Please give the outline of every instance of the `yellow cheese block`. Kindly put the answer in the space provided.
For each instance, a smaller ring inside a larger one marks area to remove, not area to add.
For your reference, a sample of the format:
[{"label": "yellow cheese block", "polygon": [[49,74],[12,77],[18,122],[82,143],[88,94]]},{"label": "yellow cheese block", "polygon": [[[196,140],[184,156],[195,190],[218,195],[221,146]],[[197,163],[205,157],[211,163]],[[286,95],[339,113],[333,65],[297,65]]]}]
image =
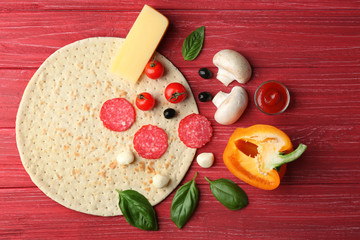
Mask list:
[{"label": "yellow cheese block", "polygon": [[110,68],[110,72],[121,76],[132,82],[136,83],[140,77],[147,63],[150,59],[167,29],[169,22],[167,18],[149,6],[145,5],[136,20],[128,34],[124,43]]}]

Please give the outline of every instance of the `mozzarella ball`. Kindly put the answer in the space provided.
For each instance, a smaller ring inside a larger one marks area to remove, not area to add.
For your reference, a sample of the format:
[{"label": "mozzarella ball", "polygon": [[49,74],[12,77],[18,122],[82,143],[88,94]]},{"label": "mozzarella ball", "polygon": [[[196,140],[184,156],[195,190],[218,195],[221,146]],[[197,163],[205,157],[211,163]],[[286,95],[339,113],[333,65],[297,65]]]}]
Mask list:
[{"label": "mozzarella ball", "polygon": [[127,150],[123,152],[118,155],[117,158],[118,163],[122,165],[127,165],[133,162],[134,160],[134,155],[132,151],[128,150]]},{"label": "mozzarella ball", "polygon": [[197,162],[200,166],[204,168],[208,168],[212,166],[214,162],[214,157],[213,153],[202,153],[197,156]]},{"label": "mozzarella ball", "polygon": [[170,179],[166,176],[165,176],[159,174],[155,174],[157,175],[153,176],[153,185],[157,188],[162,188],[168,185]]}]

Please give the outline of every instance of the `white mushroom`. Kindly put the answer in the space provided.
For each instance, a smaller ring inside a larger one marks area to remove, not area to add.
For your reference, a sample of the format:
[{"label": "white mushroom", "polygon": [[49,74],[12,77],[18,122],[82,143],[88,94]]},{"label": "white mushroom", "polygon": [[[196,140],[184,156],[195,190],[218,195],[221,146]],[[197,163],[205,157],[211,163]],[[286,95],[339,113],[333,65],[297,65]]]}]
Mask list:
[{"label": "white mushroom", "polygon": [[117,156],[117,160],[119,164],[123,165],[127,165],[133,162],[134,160],[134,156],[133,152],[129,150],[126,150],[122,152]]},{"label": "white mushroom", "polygon": [[250,79],[252,72],[251,66],[245,57],[239,53],[233,50],[225,49],[220,51],[214,55],[213,62],[218,68],[217,79],[222,82],[227,87],[234,79],[240,83],[244,84]]},{"label": "white mushroom", "polygon": [[232,89],[230,93],[225,93],[221,91],[216,94],[212,101],[217,108],[217,110],[214,117],[217,122],[224,125],[229,125],[234,123],[238,120],[245,110],[248,104],[248,96],[245,89],[235,85]]},{"label": "white mushroom", "polygon": [[161,174],[157,174],[153,176],[153,185],[157,188],[162,188],[168,185],[170,179],[166,176],[160,175]]},{"label": "white mushroom", "polygon": [[212,153],[202,153],[197,156],[197,162],[200,166],[204,168],[208,168],[212,166],[214,162],[214,154]]}]

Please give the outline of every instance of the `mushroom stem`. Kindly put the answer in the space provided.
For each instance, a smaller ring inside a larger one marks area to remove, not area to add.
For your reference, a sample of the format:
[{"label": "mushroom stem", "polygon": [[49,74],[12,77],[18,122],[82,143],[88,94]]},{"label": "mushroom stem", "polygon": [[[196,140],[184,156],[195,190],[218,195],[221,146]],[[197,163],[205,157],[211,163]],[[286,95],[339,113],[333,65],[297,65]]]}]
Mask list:
[{"label": "mushroom stem", "polygon": [[223,69],[219,68],[219,70],[216,76],[216,78],[222,82],[225,86],[227,86],[235,79],[234,75],[227,71]]},{"label": "mushroom stem", "polygon": [[216,78],[222,82],[225,86],[227,86],[235,79],[234,75],[227,71],[223,69],[219,68],[217,75],[217,77]]},{"label": "mushroom stem", "polygon": [[216,107],[216,108],[220,108],[219,107],[225,100],[230,93],[225,93],[221,91],[219,91],[215,96],[212,101],[213,103]]}]

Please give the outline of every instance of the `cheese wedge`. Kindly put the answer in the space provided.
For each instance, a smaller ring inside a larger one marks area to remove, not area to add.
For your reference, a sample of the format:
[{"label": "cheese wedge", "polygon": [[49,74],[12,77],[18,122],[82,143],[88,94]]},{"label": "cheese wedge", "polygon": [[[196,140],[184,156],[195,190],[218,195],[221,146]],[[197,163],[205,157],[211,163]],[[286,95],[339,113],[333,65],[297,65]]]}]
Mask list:
[{"label": "cheese wedge", "polygon": [[147,63],[150,59],[167,29],[169,22],[167,18],[149,6],[145,5],[136,20],[129,32],[124,43],[110,68],[110,72],[118,75],[134,83],[136,83],[140,77]]}]

